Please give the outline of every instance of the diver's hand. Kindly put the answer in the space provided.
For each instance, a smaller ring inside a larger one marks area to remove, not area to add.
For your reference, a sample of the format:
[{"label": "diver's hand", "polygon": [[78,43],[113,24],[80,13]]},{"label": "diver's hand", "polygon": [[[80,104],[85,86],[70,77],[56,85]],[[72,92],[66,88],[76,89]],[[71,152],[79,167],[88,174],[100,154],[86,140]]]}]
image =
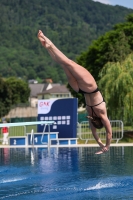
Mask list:
[{"label": "diver's hand", "polygon": [[100,151],[99,151],[94,154],[102,154],[107,152],[108,150],[109,152],[109,147],[107,146],[103,146],[105,147],[102,147]]}]

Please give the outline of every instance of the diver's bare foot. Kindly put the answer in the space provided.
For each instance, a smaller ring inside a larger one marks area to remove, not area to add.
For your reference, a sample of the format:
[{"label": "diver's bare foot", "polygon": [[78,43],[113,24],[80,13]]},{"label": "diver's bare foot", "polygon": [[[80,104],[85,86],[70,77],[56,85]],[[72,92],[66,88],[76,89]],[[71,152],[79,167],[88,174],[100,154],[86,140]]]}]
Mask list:
[{"label": "diver's bare foot", "polygon": [[43,46],[46,48],[49,48],[51,46],[52,42],[45,36],[44,35],[42,31],[40,29],[38,33],[38,38]]}]

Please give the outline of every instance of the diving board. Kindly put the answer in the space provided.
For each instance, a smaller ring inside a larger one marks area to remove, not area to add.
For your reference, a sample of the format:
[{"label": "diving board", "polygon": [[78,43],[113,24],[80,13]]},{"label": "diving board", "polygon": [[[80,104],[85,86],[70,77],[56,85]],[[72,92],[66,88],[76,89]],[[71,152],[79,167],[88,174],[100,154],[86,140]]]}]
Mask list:
[{"label": "diving board", "polygon": [[37,121],[33,122],[25,122],[11,123],[6,123],[0,124],[0,127],[6,127],[4,126],[11,127],[16,126],[20,126],[33,125],[39,125],[37,124],[46,125],[51,125],[55,123],[54,121]]}]

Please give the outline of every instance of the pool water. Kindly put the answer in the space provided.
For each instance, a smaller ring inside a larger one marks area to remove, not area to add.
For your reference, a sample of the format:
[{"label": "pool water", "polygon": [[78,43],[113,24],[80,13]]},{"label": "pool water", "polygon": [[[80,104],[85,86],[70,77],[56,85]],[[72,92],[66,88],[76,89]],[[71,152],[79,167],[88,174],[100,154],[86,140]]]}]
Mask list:
[{"label": "pool water", "polygon": [[116,200],[114,199],[122,200],[133,199],[133,147],[111,147],[109,152],[105,154],[99,155],[94,154],[98,149],[95,147],[61,148],[41,149],[34,149],[4,148],[0,149],[0,199],[19,200],[53,200],[51,199],[58,200]]}]

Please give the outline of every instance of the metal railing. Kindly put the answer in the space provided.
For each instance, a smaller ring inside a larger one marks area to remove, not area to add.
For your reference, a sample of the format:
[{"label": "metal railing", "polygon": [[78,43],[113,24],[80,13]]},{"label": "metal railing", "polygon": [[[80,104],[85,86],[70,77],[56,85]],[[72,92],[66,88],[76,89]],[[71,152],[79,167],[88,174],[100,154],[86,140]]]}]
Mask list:
[{"label": "metal railing", "polygon": [[[77,131],[78,135],[81,140],[85,140],[85,144],[86,143],[90,140],[94,140],[94,138],[92,134],[90,126],[88,121],[83,121],[80,123],[78,123],[77,127]],[[116,140],[116,144],[117,143],[123,138],[123,122],[120,120],[111,120],[110,123],[111,123],[112,131],[112,140]],[[101,139],[102,140],[106,140],[106,132],[105,128],[101,128],[103,129],[97,129],[97,133],[98,135]]]},{"label": "metal railing", "polygon": [[[53,121],[38,121],[34,122],[34,121],[32,122],[27,122],[11,123],[4,123],[0,124],[0,140],[2,140],[3,136],[2,131],[2,127],[8,127],[9,136],[26,136],[29,131],[30,133],[33,129],[36,133],[37,127],[37,125],[40,124],[45,125],[43,126],[46,127],[47,124],[48,126],[48,127],[52,124],[56,123]],[[35,133],[31,134],[34,138],[34,134]],[[45,129],[44,127],[44,131],[45,131]],[[49,130],[50,132],[50,127]]]}]

